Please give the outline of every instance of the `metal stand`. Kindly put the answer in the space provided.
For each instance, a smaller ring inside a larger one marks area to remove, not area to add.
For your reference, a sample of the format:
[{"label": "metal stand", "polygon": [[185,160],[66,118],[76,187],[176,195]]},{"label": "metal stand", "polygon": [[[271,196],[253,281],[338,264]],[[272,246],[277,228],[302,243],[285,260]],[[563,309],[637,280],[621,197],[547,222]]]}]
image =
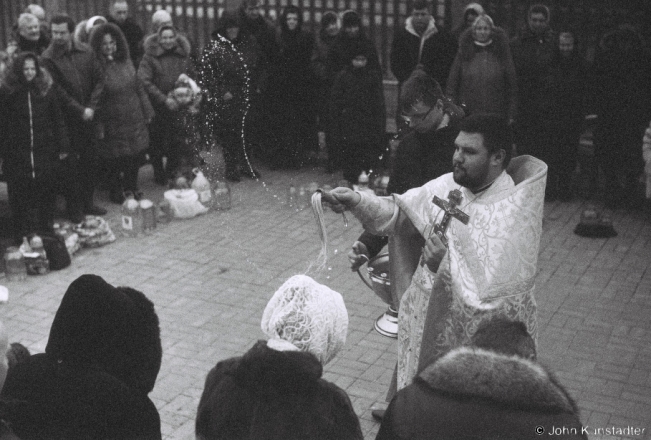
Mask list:
[{"label": "metal stand", "polygon": [[377,319],[374,324],[374,329],[379,333],[384,336],[393,338],[397,338],[398,328],[398,312],[389,306],[388,310]]}]

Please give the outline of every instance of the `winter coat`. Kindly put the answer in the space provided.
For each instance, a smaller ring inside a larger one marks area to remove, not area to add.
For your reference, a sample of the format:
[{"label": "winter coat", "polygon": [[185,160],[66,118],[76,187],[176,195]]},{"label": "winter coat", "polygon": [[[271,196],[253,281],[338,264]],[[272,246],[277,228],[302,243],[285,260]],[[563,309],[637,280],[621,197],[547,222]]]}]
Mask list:
[{"label": "winter coat", "polygon": [[[209,115],[214,128],[218,130],[229,129],[241,125],[246,106],[247,86],[247,78],[246,74],[248,66],[245,57],[249,57],[253,66],[255,66],[256,58],[256,50],[254,38],[246,34],[241,34],[242,38],[233,43],[218,38],[210,42],[204,50],[201,59],[201,66],[198,70],[198,82],[210,97],[204,103],[205,114]],[[224,96],[227,92],[232,95],[232,99],[225,101]],[[252,90],[248,89],[249,95]],[[248,87],[252,87],[251,82]]]},{"label": "winter coat", "polygon": [[470,113],[496,113],[513,120],[517,111],[517,97],[518,89],[515,69],[511,56],[508,38],[504,31],[500,28],[493,28],[492,43],[486,46],[481,46],[476,44],[472,34],[472,30],[468,30],[461,36],[459,49],[449,74],[446,93],[453,101],[466,104]]},{"label": "winter coat", "polygon": [[196,427],[197,438],[204,440],[226,439],[231,440],[257,439],[274,440],[342,440],[363,438],[358,419],[347,394],[337,386],[321,378],[323,368],[315,356],[309,353],[296,351],[277,351],[267,347],[266,341],[259,341],[244,355],[219,362],[208,374],[197,412]]},{"label": "winter coat", "polygon": [[313,98],[315,81],[311,68],[311,59],[314,49],[315,40],[313,34],[303,30],[299,27],[296,31],[283,30],[278,33],[277,40],[278,52],[272,60],[269,81],[269,92],[283,101],[290,101],[309,102]]},{"label": "winter coat", "polygon": [[317,80],[329,89],[331,86],[338,71],[333,71],[329,70],[328,57],[337,38],[337,36],[330,36],[321,31],[318,35],[315,42],[315,48],[312,57],[312,69]]},{"label": "winter coat", "polygon": [[586,63],[575,51],[570,58],[565,58],[557,53],[552,62],[551,71],[543,99],[543,106],[547,111],[546,119],[551,125],[563,124],[574,130],[578,130],[584,118],[588,76],[588,69]]},{"label": "winter coat", "polygon": [[166,51],[161,47],[156,34],[147,38],[145,42],[145,53],[138,69],[138,76],[146,89],[152,103],[157,110],[165,106],[165,101],[169,92],[174,89],[174,85],[180,75],[185,72],[189,77],[195,78],[193,66],[190,56],[190,52],[191,48],[190,43],[184,36],[177,34],[177,44],[172,50]]},{"label": "winter coat", "polygon": [[[146,92],[128,55],[128,47],[125,39],[118,27],[110,23],[98,26],[91,36],[91,47],[102,62],[104,86],[100,100],[100,108],[95,118],[98,126],[99,155],[105,158],[112,158],[135,155],[149,147],[149,135],[147,125],[153,117],[154,112]],[[112,27],[118,36],[117,41],[118,50],[126,54],[125,59],[106,60],[101,54],[101,40],[105,32],[105,27]]]},{"label": "winter coat", "polygon": [[117,25],[121,30],[125,36],[129,47],[130,55],[132,61],[135,67],[137,68],[143,55],[143,43],[144,33],[141,27],[129,16],[123,23],[118,23],[112,16],[107,17],[108,22]]},{"label": "winter coat", "polygon": [[388,407],[376,440],[424,439],[487,439],[538,440],[543,435],[535,429],[542,426],[545,436],[550,434],[552,428],[567,428],[567,434],[560,433],[553,438],[566,439],[588,439],[582,429],[575,403],[553,375],[535,362],[516,356],[508,356],[486,350],[463,347],[451,351],[421,372],[412,384],[398,392]]},{"label": "winter coat", "polygon": [[[404,82],[414,70],[418,64],[422,64],[426,72],[438,82],[444,89],[457,49],[457,42],[450,34],[436,27],[432,18],[422,37],[414,29],[410,16],[406,21],[405,26],[395,33],[391,48],[390,62],[391,70],[400,83]],[[423,41],[421,49],[421,38]]]},{"label": "winter coat", "polygon": [[381,151],[386,121],[382,79],[378,72],[367,67],[356,69],[351,66],[341,71],[335,79],[331,95],[331,120],[333,124],[332,134],[340,145],[365,144],[375,145],[378,152]]},{"label": "winter coat", "polygon": [[153,388],[161,363],[162,355],[159,324],[153,305],[141,292],[125,287],[113,287],[96,275],[82,275],[70,285],[54,318],[45,353],[33,355],[10,370],[0,396],[2,400],[1,411],[7,411],[4,418],[22,440],[35,439],[106,439],[157,440],[161,438],[160,421],[157,409],[147,395]]},{"label": "winter coat", "polygon": [[40,74],[29,84],[18,81],[12,83],[9,76],[0,90],[0,154],[3,159],[3,172],[7,180],[31,178],[54,178],[59,162],[59,154],[69,152],[69,141],[64,120],[55,86],[51,77],[45,69],[41,69]]},{"label": "winter coat", "polygon": [[596,50],[590,83],[591,111],[598,115],[598,124],[606,124],[613,129],[623,132],[635,132],[634,137],[639,138],[643,128],[648,122],[651,117],[649,106],[651,99],[651,57],[644,47],[643,40],[639,34],[625,26],[607,32],[603,35]]},{"label": "winter coat", "polygon": [[527,28],[511,41],[511,52],[518,80],[519,106],[519,118],[534,122],[539,119],[543,109],[543,100],[545,92],[545,86],[551,74],[551,64],[557,49],[557,36],[550,28],[540,36]]}]

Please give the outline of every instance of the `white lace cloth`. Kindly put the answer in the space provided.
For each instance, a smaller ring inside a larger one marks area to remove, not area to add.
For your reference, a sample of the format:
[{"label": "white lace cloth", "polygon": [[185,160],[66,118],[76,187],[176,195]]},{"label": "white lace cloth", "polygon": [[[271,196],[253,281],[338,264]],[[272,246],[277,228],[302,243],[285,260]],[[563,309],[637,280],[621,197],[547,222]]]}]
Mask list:
[{"label": "white lace cloth", "polygon": [[301,351],[309,352],[316,356],[323,365],[330,361],[345,344],[348,325],[348,317],[346,307],[340,294],[304,275],[296,275],[287,280],[275,293],[264,310],[261,325],[262,330],[270,339],[268,346],[275,349],[286,350],[291,347],[281,341],[290,343]]}]

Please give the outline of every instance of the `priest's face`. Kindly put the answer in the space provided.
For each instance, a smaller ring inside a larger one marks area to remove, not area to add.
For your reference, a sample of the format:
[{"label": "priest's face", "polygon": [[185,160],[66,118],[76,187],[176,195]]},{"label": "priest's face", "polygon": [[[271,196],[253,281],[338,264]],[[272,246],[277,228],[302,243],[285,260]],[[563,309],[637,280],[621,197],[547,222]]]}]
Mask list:
[{"label": "priest's face", "polygon": [[481,188],[490,183],[491,160],[493,155],[489,153],[487,149],[484,145],[484,139],[482,133],[470,133],[461,131],[455,141],[455,152],[453,158],[453,178],[456,183],[473,191]]}]

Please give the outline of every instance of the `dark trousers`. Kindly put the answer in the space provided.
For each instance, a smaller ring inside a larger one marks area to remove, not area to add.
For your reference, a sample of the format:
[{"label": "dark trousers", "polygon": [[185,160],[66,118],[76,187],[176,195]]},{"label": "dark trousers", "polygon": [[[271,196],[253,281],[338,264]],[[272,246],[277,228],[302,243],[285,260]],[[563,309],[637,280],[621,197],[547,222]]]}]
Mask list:
[{"label": "dark trousers", "polygon": [[374,168],[376,160],[374,152],[377,144],[370,143],[358,142],[342,145],[340,154],[341,160],[340,165],[343,172],[343,177],[351,183],[357,183],[359,176],[363,170],[368,174],[370,170]]},{"label": "dark trousers", "polygon": [[33,232],[46,233],[52,233],[53,229],[54,212],[56,197],[56,188],[53,176],[48,178],[40,177],[34,179],[26,177],[22,178],[8,178],[7,183],[9,204],[12,215],[13,238],[18,241],[23,237]]},{"label": "dark trousers", "polygon": [[61,164],[61,168],[56,179],[56,192],[60,194],[65,198],[67,214],[71,216],[77,216],[82,214],[93,206],[94,193],[99,181],[99,169],[97,152],[93,134],[90,128],[79,122],[75,122],[70,130],[71,152]]},{"label": "dark trousers", "polygon": [[140,159],[139,155],[131,155],[127,156],[122,156],[105,160],[106,164],[110,186],[110,191],[112,198],[118,198],[125,191],[129,191],[135,194],[138,190],[138,176],[140,165]]}]

